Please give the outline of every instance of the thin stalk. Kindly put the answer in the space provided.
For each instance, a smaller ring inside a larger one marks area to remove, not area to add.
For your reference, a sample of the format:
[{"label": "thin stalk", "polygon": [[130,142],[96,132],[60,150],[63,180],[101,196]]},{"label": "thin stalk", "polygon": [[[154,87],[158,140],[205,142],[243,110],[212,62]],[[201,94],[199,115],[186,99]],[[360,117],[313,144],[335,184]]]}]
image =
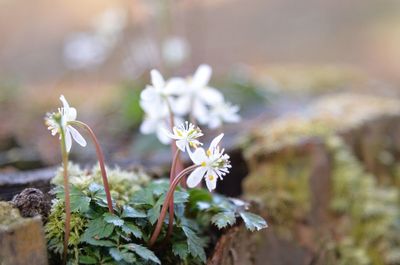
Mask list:
[{"label": "thin stalk", "polygon": [[71,208],[70,207],[70,193],[69,189],[68,170],[68,153],[66,148],[65,137],[65,131],[61,129],[60,131],[61,141],[61,152],[63,164],[63,180],[65,199],[65,218],[64,233],[63,264],[65,265],[67,262],[68,245],[70,232]]},{"label": "thin stalk", "polygon": [[70,124],[73,124],[83,128],[88,132],[95,146],[97,156],[101,171],[103,183],[106,195],[108,208],[109,212],[112,214],[114,213],[113,208],[112,200],[108,182],[107,174],[106,172],[103,153],[97,138],[91,128],[86,124],[82,122],[78,121],[71,121]]},{"label": "thin stalk", "polygon": [[[169,203],[169,219],[168,230],[166,238],[166,240],[168,240],[173,231],[174,213],[174,203],[173,194],[172,197]],[[177,147],[175,153],[173,160],[170,172],[170,185],[171,185],[175,177],[175,172],[177,161],[178,157],[179,158],[180,151]]]},{"label": "thin stalk", "polygon": [[163,204],[162,209],[161,209],[159,218],[158,218],[156,226],[148,244],[150,247],[153,246],[159,235],[161,231],[162,225],[166,215],[166,213],[168,209],[169,203],[174,193],[176,187],[179,183],[181,179],[196,168],[200,166],[197,165],[193,165],[189,167],[180,172],[178,176],[176,176],[171,184]]}]

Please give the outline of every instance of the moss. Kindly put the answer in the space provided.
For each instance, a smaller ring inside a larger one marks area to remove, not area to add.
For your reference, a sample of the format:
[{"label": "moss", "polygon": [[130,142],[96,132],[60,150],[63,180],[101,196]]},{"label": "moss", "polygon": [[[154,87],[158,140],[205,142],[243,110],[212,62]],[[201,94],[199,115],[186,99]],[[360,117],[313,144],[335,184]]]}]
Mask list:
[{"label": "moss", "polygon": [[293,153],[275,157],[266,163],[264,163],[255,170],[252,170],[250,175],[245,180],[244,187],[247,192],[247,198],[260,201],[264,208],[264,212],[267,212],[267,219],[278,227],[281,233],[287,236],[291,236],[289,232],[295,223],[304,219],[309,211],[310,207],[309,188],[310,162],[307,157],[300,157]]},{"label": "moss", "polygon": [[2,201],[0,201],[0,229],[4,229],[8,226],[20,221],[22,218],[19,213],[18,209],[13,208],[13,207],[10,203]]},{"label": "moss", "polygon": [[[141,187],[149,182],[151,178],[142,170],[138,169],[134,171],[123,171],[117,167],[113,169],[106,168],[110,190],[113,198],[119,203],[127,202],[134,192],[140,189]],[[70,162],[68,170],[70,183],[83,190],[88,188],[88,186],[93,182],[102,185],[102,177],[100,169],[98,165],[94,166],[91,170],[84,170],[78,165],[71,163]],[[63,185],[63,169],[60,167],[54,179],[52,180],[53,184]]]},{"label": "moss", "polygon": [[[392,151],[380,147],[373,150],[377,154],[369,154],[384,161],[393,168],[393,179],[388,182],[379,182],[379,176],[368,170],[355,154],[353,147],[348,146],[340,135],[356,128],[361,128],[364,124],[387,117],[400,116],[400,101],[381,97],[351,94],[341,94],[320,98],[300,113],[285,116],[264,126],[258,128],[251,134],[245,147],[245,156],[250,166],[250,174],[245,182],[244,188],[246,197],[257,198],[265,205],[264,209],[272,225],[295,239],[297,235],[293,226],[310,216],[310,175],[313,166],[304,154],[304,141],[310,140],[324,144],[331,164],[330,172],[320,172],[320,176],[325,173],[330,174],[330,190],[329,209],[325,209],[330,219],[327,224],[330,229],[325,229],[323,237],[328,239],[329,248],[323,250],[329,252],[324,263],[344,265],[359,264],[400,264],[399,252],[400,246],[400,212],[399,208],[400,196],[396,186],[399,182],[400,166],[396,163]],[[318,238],[314,238],[315,249],[320,249]],[[374,137],[384,137],[383,133]]]}]

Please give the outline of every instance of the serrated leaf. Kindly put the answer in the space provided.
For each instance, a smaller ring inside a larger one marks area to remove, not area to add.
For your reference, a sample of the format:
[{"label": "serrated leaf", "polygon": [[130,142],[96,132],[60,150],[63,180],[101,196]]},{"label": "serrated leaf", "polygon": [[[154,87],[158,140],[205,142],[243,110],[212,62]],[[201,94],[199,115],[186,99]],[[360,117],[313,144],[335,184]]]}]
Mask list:
[{"label": "serrated leaf", "polygon": [[79,263],[82,264],[98,264],[98,260],[97,262],[96,258],[89,256],[80,255],[79,258]]},{"label": "serrated leaf", "polygon": [[176,204],[185,203],[187,202],[189,198],[189,194],[187,192],[181,191],[175,191],[174,194],[174,203]]},{"label": "serrated leaf", "polygon": [[119,261],[123,259],[123,258],[122,254],[118,248],[110,248],[109,250],[109,254],[111,255],[114,260]]},{"label": "serrated leaf", "polygon": [[216,214],[212,217],[211,222],[215,225],[220,229],[227,227],[228,225],[232,225],[235,224],[236,220],[236,218],[234,212],[221,212],[217,214]]},{"label": "serrated leaf", "polygon": [[132,207],[126,205],[126,206],[123,207],[123,212],[121,217],[138,218],[143,218],[147,217],[146,213],[140,210],[138,210]]},{"label": "serrated leaf", "polygon": [[162,204],[164,200],[164,196],[161,196],[157,201],[155,205],[147,212],[147,216],[151,224],[154,224],[157,220],[160,214],[160,209]]},{"label": "serrated leaf", "polygon": [[109,240],[99,239],[91,238],[89,238],[85,240],[85,242],[91,245],[97,246],[112,247],[116,246],[117,245],[113,242]]},{"label": "serrated leaf", "polygon": [[71,212],[76,212],[78,211],[83,213],[88,211],[89,210],[89,206],[91,199],[92,198],[87,197],[84,193],[74,186],[72,184],[70,192],[70,198]]},{"label": "serrated leaf", "polygon": [[97,240],[102,238],[109,237],[112,233],[114,229],[114,225],[105,222],[101,216],[100,218],[92,220],[88,223],[88,227],[87,228],[83,234],[81,240],[87,242],[91,239],[95,239]]},{"label": "serrated leaf", "polygon": [[252,213],[246,212],[239,212],[240,215],[244,222],[247,229],[251,231],[257,231],[262,229],[268,227],[267,223],[262,217]]},{"label": "serrated leaf", "polygon": [[212,201],[212,195],[207,191],[203,189],[191,189],[189,192],[189,207],[192,208],[192,209],[197,207],[198,205],[198,203],[211,203]]},{"label": "serrated leaf", "polygon": [[185,242],[181,242],[179,243],[174,243],[172,246],[172,251],[174,255],[179,257],[181,260],[185,260],[189,253],[188,252],[188,247],[186,243]]},{"label": "serrated leaf", "polygon": [[206,255],[204,249],[204,241],[200,238],[189,228],[185,226],[182,227],[182,228],[187,238],[188,252],[194,257],[199,257],[201,261],[205,263],[206,261]]},{"label": "serrated leaf", "polygon": [[121,227],[124,223],[124,219],[123,221],[121,218],[114,214],[108,213],[106,213],[102,216],[104,216],[104,221],[115,226]]},{"label": "serrated leaf", "polygon": [[150,260],[158,264],[161,264],[160,260],[158,258],[152,251],[147,248],[140,245],[134,244],[135,243],[132,243],[124,245],[125,248],[134,252],[143,259],[147,261],[148,260]]},{"label": "serrated leaf", "polygon": [[122,229],[125,233],[129,234],[133,234],[136,238],[142,238],[142,232],[138,227],[134,225],[129,223],[125,223],[122,227]]},{"label": "serrated leaf", "polygon": [[146,189],[142,189],[138,191],[137,191],[133,194],[131,202],[135,204],[142,205],[154,205],[155,202],[154,199],[152,192],[147,187]]}]

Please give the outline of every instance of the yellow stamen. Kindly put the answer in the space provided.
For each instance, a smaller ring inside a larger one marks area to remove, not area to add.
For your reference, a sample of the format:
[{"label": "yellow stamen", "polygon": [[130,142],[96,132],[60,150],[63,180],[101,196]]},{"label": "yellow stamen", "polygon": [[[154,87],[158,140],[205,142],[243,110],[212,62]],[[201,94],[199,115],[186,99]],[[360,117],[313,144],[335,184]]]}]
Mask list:
[{"label": "yellow stamen", "polygon": [[214,180],[214,176],[213,175],[209,175],[208,177],[210,181],[213,181]]},{"label": "yellow stamen", "polygon": [[206,165],[206,162],[202,162],[201,165],[203,167],[207,166]]},{"label": "yellow stamen", "polygon": [[211,150],[209,148],[206,153],[209,158],[211,155]]}]

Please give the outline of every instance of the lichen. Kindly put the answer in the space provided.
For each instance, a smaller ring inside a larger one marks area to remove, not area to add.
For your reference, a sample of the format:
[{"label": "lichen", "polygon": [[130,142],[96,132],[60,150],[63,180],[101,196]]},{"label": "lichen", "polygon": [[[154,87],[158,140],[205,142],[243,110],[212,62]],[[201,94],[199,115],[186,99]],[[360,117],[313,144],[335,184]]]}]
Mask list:
[{"label": "lichen", "polygon": [[5,229],[10,225],[15,223],[22,219],[22,218],[19,213],[18,209],[13,208],[13,207],[10,203],[2,201],[0,201],[0,229]]},{"label": "lichen", "polygon": [[[119,203],[123,203],[128,202],[129,198],[132,197],[133,193],[140,189],[141,187],[149,182],[151,178],[142,169],[137,169],[134,171],[124,171],[117,167],[112,169],[106,168],[110,190],[112,197]],[[98,165],[94,166],[91,170],[84,170],[78,164],[69,163],[68,171],[69,175],[69,182],[74,185],[83,190],[88,188],[90,184],[94,182],[98,184],[102,185],[102,177],[100,169]],[[61,166],[58,170],[56,175],[52,182],[54,184],[62,185],[63,179],[63,170]]]}]

